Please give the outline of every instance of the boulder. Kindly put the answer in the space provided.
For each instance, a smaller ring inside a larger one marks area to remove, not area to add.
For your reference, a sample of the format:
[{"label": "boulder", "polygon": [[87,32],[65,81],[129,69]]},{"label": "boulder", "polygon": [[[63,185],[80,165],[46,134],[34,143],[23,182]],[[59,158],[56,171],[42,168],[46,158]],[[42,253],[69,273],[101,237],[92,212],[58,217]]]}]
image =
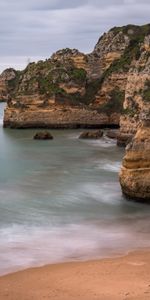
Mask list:
[{"label": "boulder", "polygon": [[106,132],[106,136],[111,139],[117,139],[117,136],[119,131],[117,130],[109,130]]},{"label": "boulder", "polygon": [[133,137],[133,135],[132,134],[120,133],[118,134],[117,135],[117,146],[121,147],[125,147],[129,144]]},{"label": "boulder", "polygon": [[53,136],[51,135],[52,134],[46,131],[40,131],[42,132],[37,132],[34,136],[33,138],[36,140],[52,140],[53,138]]},{"label": "boulder", "polygon": [[98,130],[94,131],[88,131],[82,132],[80,136],[78,137],[81,139],[100,139],[103,135],[103,131],[101,130]]}]

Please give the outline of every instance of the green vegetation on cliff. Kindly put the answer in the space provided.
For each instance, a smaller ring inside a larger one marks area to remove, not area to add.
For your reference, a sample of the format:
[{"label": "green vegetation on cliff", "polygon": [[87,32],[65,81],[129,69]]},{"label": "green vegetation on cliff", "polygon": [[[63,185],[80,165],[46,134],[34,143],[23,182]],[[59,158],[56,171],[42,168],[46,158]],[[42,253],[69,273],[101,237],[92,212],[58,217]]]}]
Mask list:
[{"label": "green vegetation on cliff", "polygon": [[113,31],[116,35],[117,34],[120,32],[124,32],[122,33],[130,37],[131,41],[132,39],[135,40],[135,39],[139,41],[139,42],[143,42],[145,37],[146,36],[150,34],[150,24],[148,24],[140,26],[135,25],[131,24],[128,25],[120,27],[114,27],[109,31]]},{"label": "green vegetation on cliff", "polygon": [[146,102],[150,102],[150,80],[146,80],[145,85],[143,92],[143,100]]},{"label": "green vegetation on cliff", "polygon": [[[144,71],[144,64],[137,62],[142,60],[143,55],[142,44],[145,38],[150,32],[150,24],[142,26],[131,25],[120,27],[115,27],[101,37],[98,42],[97,46],[91,54],[84,55],[77,50],[68,48],[60,50],[53,54],[51,58],[35,63],[31,63],[21,72],[16,71],[16,77],[9,81],[8,86],[13,99],[21,99],[23,105],[23,101],[28,102],[28,95],[36,96],[41,106],[57,104],[76,106],[85,106],[89,109],[93,107],[99,111],[109,115],[115,112],[120,114],[123,113],[130,115],[134,115],[139,108],[134,106],[130,100],[131,108],[123,109],[123,104],[125,96],[125,85],[130,68],[138,65],[138,72]],[[145,102],[150,102],[150,81],[147,81],[144,90],[140,91]],[[144,58],[145,63],[149,58],[149,51],[145,51]],[[121,82],[119,76],[120,72],[123,86],[117,88]],[[30,103],[34,97],[29,97]],[[14,105],[15,101],[12,101],[12,106]],[[22,98],[19,96],[27,96]],[[102,96],[102,102],[100,98]],[[54,101],[48,101],[52,99]]]},{"label": "green vegetation on cliff", "polygon": [[121,71],[128,72],[131,64],[134,59],[137,60],[140,58],[141,52],[140,47],[143,42],[146,35],[150,34],[150,24],[149,24],[141,26],[129,25],[121,27],[115,27],[112,29],[110,30],[112,31],[116,34],[120,32],[121,31],[126,35],[129,37],[130,41],[128,46],[125,50],[122,56],[118,59],[114,61],[108,70],[107,75],[109,75],[113,72],[117,72]]},{"label": "green vegetation on cliff", "polygon": [[16,76],[12,79],[10,81],[9,79],[7,83],[8,85],[8,91],[12,93],[13,94],[15,94],[16,89],[19,84],[20,79],[21,77],[22,71],[14,71]]},{"label": "green vegetation on cliff", "polygon": [[109,94],[109,99],[106,103],[101,106],[100,105],[99,111],[107,114],[108,115],[112,114],[113,113],[122,113],[123,109],[123,105],[125,94],[125,92],[120,90],[119,88],[116,88],[112,90]]},{"label": "green vegetation on cliff", "polygon": [[70,75],[70,79],[74,81],[75,83],[79,84],[83,84],[86,80],[87,73],[84,69],[80,68],[74,68],[76,67],[72,68],[68,75]]}]

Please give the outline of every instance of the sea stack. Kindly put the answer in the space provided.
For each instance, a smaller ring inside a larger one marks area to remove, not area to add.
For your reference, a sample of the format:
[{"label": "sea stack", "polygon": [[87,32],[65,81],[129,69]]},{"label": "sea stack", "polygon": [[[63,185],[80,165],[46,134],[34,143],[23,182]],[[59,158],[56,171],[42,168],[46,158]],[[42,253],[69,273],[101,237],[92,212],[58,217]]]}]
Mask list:
[{"label": "sea stack", "polygon": [[123,160],[122,167],[120,173],[120,183],[122,188],[123,194],[127,196],[128,198],[140,201],[145,201],[150,202],[150,111],[148,111],[147,116],[143,121],[132,141],[128,145],[126,148],[126,152],[125,156]]}]

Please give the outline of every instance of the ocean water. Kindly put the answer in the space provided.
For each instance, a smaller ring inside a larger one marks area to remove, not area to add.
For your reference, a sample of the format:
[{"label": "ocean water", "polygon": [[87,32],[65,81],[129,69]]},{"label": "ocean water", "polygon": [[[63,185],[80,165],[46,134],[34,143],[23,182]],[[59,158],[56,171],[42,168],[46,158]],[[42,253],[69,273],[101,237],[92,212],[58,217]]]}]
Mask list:
[{"label": "ocean water", "polygon": [[90,141],[77,139],[82,130],[51,130],[54,137],[54,141],[33,141],[33,135],[38,130],[14,130],[2,128],[2,123],[4,104],[0,104],[0,275],[34,266],[38,266],[58,262],[83,260],[122,255],[132,250],[150,246],[150,206],[129,202],[123,198],[118,180],[118,175],[124,150],[116,147],[115,142],[105,137],[98,141]]}]

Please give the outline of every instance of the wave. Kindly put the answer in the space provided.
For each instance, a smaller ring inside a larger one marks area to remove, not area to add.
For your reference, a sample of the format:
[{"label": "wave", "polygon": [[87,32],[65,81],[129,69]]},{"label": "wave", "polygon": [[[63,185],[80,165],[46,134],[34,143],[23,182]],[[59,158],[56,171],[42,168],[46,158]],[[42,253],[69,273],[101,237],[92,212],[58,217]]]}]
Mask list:
[{"label": "wave", "polygon": [[[113,182],[104,182],[102,183],[89,183],[82,185],[81,191],[82,191],[85,197],[85,201],[87,201],[87,198],[92,199],[96,201],[101,205],[102,204],[108,204],[118,206],[118,205],[122,200],[122,196],[120,188],[119,183]],[[107,205],[105,208],[103,207],[107,212]],[[83,199],[83,195],[82,197],[80,195],[80,199],[81,198]],[[92,206],[92,201],[90,201],[90,202]],[[93,204],[94,206],[94,203]]]},{"label": "wave", "polygon": [[96,147],[97,147],[101,148],[99,147],[105,148],[112,147],[116,146],[116,141],[115,141],[111,139],[106,138],[108,137],[104,137],[98,140],[87,140],[85,139],[81,140],[82,142],[92,145]]},{"label": "wave", "polygon": [[108,161],[106,161],[98,163],[97,169],[98,167],[99,169],[108,171],[112,172],[116,172],[118,173],[121,167],[121,163],[120,161],[114,162]]},{"label": "wave", "polygon": [[1,263],[0,270],[0,274],[2,275],[29,267],[40,266],[50,263],[66,262],[108,257],[116,255],[120,255],[136,248],[149,246],[150,235],[146,230],[141,233],[140,230],[144,227],[148,220],[136,221],[134,223],[134,227],[129,221],[125,223],[113,222],[112,221],[107,224],[100,221],[96,224],[84,223],[86,224],[71,224],[66,226],[56,227],[31,227],[20,225],[15,225],[1,229],[0,232],[0,259]]},{"label": "wave", "polygon": [[6,103],[0,103],[0,126],[3,125],[3,117],[5,106],[6,108]]}]

